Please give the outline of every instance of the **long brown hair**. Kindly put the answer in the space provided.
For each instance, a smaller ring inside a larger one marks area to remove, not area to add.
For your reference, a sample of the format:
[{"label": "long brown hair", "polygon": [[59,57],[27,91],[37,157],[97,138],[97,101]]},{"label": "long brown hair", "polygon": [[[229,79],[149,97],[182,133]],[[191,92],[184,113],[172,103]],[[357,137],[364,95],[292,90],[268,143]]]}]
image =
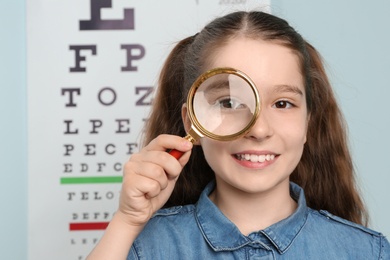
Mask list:
[{"label": "long brown hair", "polygon": [[[291,180],[301,186],[305,191],[308,206],[314,209],[323,209],[344,218],[360,224],[367,224],[367,214],[356,187],[353,165],[347,141],[345,124],[328,79],[319,53],[308,43],[284,20],[269,14],[261,12],[236,12],[216,19],[210,23],[198,34],[182,40],[174,48],[168,57],[162,69],[152,111],[145,129],[144,145],[148,143],[160,134],[171,134],[184,136],[185,132],[181,116],[181,109],[191,84],[205,69],[207,65],[213,58],[218,48],[227,44],[229,40],[235,37],[246,37],[271,41],[288,47],[296,53],[300,61],[302,74],[305,79],[305,87],[307,106],[310,117],[306,142],[301,160],[291,176]],[[193,203],[197,201],[201,192],[207,183],[214,179],[214,174],[205,159],[201,146],[195,146],[189,161],[183,170],[172,194],[165,207]]]}]

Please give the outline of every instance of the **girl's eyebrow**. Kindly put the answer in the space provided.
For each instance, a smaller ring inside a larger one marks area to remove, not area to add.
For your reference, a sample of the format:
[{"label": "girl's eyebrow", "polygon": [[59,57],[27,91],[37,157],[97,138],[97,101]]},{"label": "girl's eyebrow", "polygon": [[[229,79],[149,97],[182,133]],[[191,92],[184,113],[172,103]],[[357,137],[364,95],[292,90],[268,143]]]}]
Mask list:
[{"label": "girl's eyebrow", "polygon": [[298,86],[284,84],[282,85],[278,85],[274,86],[273,91],[274,92],[279,93],[290,92],[298,95],[303,96],[303,92],[302,91]]},{"label": "girl's eyebrow", "polygon": [[222,79],[223,80],[218,80],[213,82],[207,86],[207,88],[203,91],[206,93],[213,93],[218,92],[222,90],[230,90],[231,86],[230,88],[229,82],[228,80]]}]

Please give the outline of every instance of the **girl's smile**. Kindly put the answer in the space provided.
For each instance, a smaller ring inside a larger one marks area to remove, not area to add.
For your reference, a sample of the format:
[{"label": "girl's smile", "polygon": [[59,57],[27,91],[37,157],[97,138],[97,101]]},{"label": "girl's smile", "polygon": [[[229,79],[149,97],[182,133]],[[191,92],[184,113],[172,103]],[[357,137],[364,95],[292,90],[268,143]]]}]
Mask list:
[{"label": "girl's smile", "polygon": [[258,169],[262,169],[274,163],[277,159],[279,155],[272,152],[264,151],[244,151],[246,152],[242,152],[235,154],[233,154],[233,158],[235,158],[239,164],[245,167],[249,168]]}]

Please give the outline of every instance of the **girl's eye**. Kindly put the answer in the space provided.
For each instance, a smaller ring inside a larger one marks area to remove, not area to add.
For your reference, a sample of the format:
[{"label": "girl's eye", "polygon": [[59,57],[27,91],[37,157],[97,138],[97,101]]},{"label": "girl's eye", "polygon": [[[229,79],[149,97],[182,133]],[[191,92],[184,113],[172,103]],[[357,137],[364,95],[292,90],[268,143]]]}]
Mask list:
[{"label": "girl's eye", "polygon": [[274,107],[281,109],[284,109],[293,107],[293,104],[289,102],[284,100],[279,100],[281,101],[277,101],[274,105]]}]

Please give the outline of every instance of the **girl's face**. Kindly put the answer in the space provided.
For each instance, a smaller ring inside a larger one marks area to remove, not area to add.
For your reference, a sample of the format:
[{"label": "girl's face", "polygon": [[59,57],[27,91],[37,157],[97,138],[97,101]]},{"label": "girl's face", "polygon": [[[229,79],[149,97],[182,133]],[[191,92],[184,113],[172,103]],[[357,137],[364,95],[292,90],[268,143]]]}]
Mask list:
[{"label": "girl's face", "polygon": [[226,142],[216,141],[205,137],[200,140],[207,162],[215,172],[218,188],[224,187],[249,193],[263,193],[282,186],[288,187],[289,176],[295,168],[300,160],[306,138],[308,115],[305,96],[304,81],[301,72],[297,55],[293,53],[291,49],[270,41],[255,40],[246,38],[237,38],[232,40],[226,45],[218,50],[211,63],[209,69],[217,67],[232,67],[244,72],[254,81],[261,97],[261,112],[254,126],[246,135],[233,141]]}]

